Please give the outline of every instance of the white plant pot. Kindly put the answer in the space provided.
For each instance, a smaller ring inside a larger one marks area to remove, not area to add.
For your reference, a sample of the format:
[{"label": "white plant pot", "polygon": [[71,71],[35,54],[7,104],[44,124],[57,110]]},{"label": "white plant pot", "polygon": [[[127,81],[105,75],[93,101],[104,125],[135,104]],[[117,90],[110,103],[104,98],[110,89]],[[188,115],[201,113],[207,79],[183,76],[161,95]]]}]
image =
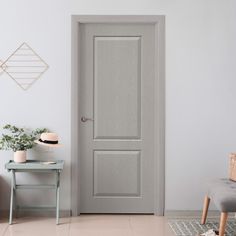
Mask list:
[{"label": "white plant pot", "polygon": [[17,151],[15,152],[14,153],[14,162],[18,163],[22,163],[26,162],[26,151]]}]

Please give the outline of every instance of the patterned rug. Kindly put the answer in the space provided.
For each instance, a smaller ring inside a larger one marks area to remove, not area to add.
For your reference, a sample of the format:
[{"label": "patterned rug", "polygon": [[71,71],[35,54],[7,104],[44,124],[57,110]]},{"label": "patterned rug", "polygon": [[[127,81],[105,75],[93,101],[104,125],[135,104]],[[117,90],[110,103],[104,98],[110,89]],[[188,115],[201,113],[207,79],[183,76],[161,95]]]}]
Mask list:
[{"label": "patterned rug", "polygon": [[[174,220],[169,220],[168,223],[175,235],[180,236],[190,236],[194,235],[195,236],[205,232],[210,229],[213,229],[218,230],[219,228],[219,223],[216,221],[218,220],[208,220],[208,221],[205,225],[201,225],[200,222],[200,220],[188,220],[186,219],[182,220],[180,219],[176,220],[172,219]],[[228,220],[226,228],[226,236],[236,236],[236,220]]]}]

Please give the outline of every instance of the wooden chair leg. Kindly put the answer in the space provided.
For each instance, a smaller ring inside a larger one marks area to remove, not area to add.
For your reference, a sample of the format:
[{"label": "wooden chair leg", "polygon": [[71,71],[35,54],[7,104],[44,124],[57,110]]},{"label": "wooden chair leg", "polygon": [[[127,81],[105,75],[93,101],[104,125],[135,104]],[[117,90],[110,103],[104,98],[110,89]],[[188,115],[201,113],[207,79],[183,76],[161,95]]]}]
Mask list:
[{"label": "wooden chair leg", "polygon": [[229,214],[225,212],[221,212],[220,222],[219,235],[220,236],[224,236],[225,232],[225,228],[227,220],[228,215]]},{"label": "wooden chair leg", "polygon": [[210,198],[207,196],[205,196],[203,210],[202,215],[201,224],[205,224],[206,222],[207,215],[210,202]]}]

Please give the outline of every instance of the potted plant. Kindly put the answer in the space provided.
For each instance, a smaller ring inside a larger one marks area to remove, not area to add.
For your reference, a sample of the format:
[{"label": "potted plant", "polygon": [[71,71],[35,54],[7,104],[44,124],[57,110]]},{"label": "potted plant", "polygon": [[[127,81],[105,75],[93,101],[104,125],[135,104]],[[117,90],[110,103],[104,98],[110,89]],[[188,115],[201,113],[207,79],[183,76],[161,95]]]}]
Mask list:
[{"label": "potted plant", "polygon": [[33,148],[35,145],[34,139],[35,141],[42,132],[48,132],[48,130],[44,128],[45,129],[38,129],[31,131],[27,129],[23,128],[21,128],[8,124],[3,127],[3,130],[7,132],[6,133],[2,133],[2,137],[0,139],[0,150],[12,150],[14,153],[14,161],[18,163],[21,163],[26,161],[26,151],[29,149]]}]

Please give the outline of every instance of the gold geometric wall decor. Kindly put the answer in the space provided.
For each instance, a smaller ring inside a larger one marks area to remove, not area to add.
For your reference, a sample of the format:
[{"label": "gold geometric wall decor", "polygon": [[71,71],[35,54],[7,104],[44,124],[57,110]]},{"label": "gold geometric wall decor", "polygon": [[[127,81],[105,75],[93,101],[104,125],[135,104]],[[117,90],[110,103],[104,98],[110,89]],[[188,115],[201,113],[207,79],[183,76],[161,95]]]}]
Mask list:
[{"label": "gold geometric wall decor", "polygon": [[6,61],[2,63],[1,67],[16,83],[18,85],[24,90],[26,90],[30,88],[41,76],[49,67],[47,63],[27,44],[23,43],[8,57]]},{"label": "gold geometric wall decor", "polygon": [[3,61],[1,59],[0,62],[0,76],[4,73],[4,69],[6,69],[6,65],[3,65]]}]

